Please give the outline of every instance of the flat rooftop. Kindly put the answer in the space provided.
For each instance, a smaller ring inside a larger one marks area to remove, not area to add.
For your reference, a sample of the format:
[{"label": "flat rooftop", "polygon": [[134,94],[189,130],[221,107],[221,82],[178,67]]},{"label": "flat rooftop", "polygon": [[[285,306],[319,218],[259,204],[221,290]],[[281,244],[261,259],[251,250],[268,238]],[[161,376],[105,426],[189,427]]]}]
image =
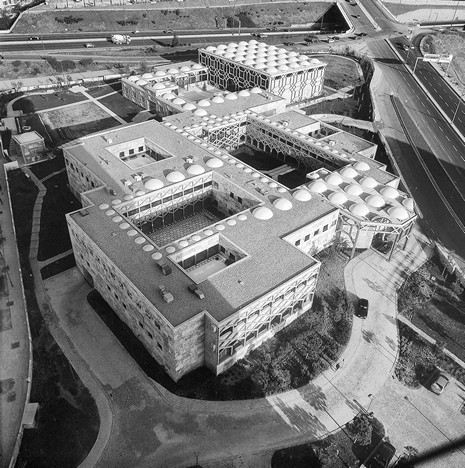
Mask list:
[{"label": "flat rooftop", "polygon": [[[173,326],[177,326],[206,309],[216,320],[220,321],[315,264],[316,260],[302,252],[282,238],[304,225],[336,210],[330,203],[316,196],[307,201],[296,200],[292,192],[228,154],[198,140],[189,140],[181,136],[176,129],[154,121],[125,126],[83,139],[77,144],[70,144],[65,148],[94,172],[111,187],[115,188],[115,196],[102,187],[85,193],[85,197],[92,205],[69,215],[113,262],[118,269],[146,296]],[[125,206],[157,192],[149,189],[147,180],[162,181],[164,190],[207,177],[209,173],[233,182],[258,200],[260,206],[247,210],[192,233],[161,249],[152,240],[125,218],[118,215],[125,212]],[[200,301],[186,289],[194,280],[170,259],[172,255],[213,238],[219,236],[232,245],[237,245],[244,254],[243,258],[229,266],[214,271],[199,285],[206,297]],[[120,183],[120,178],[130,178],[131,170],[106,148],[142,137],[149,134],[165,152],[174,156],[143,167],[147,178],[135,183],[137,191],[131,190]],[[174,297],[173,302],[166,304],[158,290],[158,284],[164,284]],[[282,197],[292,203],[291,210],[285,211],[276,208],[274,202]],[[172,268],[172,274],[165,277],[157,266],[159,260],[168,262]],[[193,164],[205,169],[201,175],[192,175],[189,169]],[[272,219],[264,219],[262,208],[268,208],[272,214]],[[183,176],[183,180],[171,182],[173,171]],[[195,164],[186,163],[185,156],[193,157]],[[102,154],[108,163],[101,160]]]}]

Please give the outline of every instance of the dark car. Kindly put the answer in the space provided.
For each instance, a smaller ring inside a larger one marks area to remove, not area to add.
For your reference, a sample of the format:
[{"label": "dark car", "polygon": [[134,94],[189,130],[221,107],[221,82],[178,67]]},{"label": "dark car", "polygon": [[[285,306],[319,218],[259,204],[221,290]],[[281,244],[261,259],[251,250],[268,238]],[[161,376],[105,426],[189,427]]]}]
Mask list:
[{"label": "dark car", "polygon": [[40,40],[42,39],[38,36],[32,36],[28,37],[29,42],[30,41],[35,40]]},{"label": "dark car", "polygon": [[387,468],[390,462],[395,454],[396,450],[394,446],[388,442],[383,442],[379,449],[375,454],[368,466],[371,468]]},{"label": "dark car", "polygon": [[368,300],[364,298],[360,298],[357,307],[356,312],[356,316],[360,317],[361,318],[367,318],[369,304]]},{"label": "dark car", "polygon": [[440,372],[437,378],[432,382],[431,387],[430,387],[432,392],[437,394],[438,395],[442,394],[442,393],[450,381],[448,376],[444,373]]}]

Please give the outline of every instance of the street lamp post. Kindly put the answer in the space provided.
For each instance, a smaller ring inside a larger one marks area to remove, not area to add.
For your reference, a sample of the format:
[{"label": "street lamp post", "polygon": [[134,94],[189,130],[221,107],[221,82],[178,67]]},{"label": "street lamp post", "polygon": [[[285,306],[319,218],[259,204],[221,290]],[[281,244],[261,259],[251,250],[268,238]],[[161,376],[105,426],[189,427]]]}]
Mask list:
[{"label": "street lamp post", "polygon": [[457,115],[460,105],[462,102],[462,98],[464,94],[465,90],[464,88],[461,93],[453,116],[451,122],[454,123],[454,121]]},{"label": "street lamp post", "polygon": [[413,71],[413,74],[415,74],[415,72],[417,65],[419,59],[422,59],[422,57],[417,57],[415,63]]}]

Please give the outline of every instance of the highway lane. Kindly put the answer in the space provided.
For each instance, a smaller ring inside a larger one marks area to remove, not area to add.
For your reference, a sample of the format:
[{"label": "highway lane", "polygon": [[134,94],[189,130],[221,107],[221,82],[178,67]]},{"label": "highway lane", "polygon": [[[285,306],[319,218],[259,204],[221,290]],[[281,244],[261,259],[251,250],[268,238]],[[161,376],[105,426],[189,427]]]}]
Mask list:
[{"label": "highway lane", "polygon": [[[370,55],[374,57],[383,74],[383,95],[377,98],[386,101],[382,118],[385,126],[392,127],[395,137],[388,138],[388,142],[404,178],[426,222],[430,234],[435,238],[440,238],[446,247],[453,249],[465,259],[465,249],[463,224],[465,224],[465,188],[463,182],[465,175],[465,162],[454,151],[454,146],[465,156],[465,145],[446,122],[439,112],[429,100],[411,75],[397,58],[385,41],[374,41],[369,43]],[[399,99],[407,128],[418,149],[419,157],[415,154],[405,136],[399,129],[399,124],[395,111],[390,102],[391,94]]]}]

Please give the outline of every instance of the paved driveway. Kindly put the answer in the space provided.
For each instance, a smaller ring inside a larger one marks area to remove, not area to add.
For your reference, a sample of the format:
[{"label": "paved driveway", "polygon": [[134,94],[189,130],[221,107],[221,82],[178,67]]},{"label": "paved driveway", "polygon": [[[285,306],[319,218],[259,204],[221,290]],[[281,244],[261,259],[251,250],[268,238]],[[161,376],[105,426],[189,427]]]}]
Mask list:
[{"label": "paved driveway", "polygon": [[[412,446],[421,451],[427,450],[447,443],[452,440],[465,435],[465,415],[460,414],[460,406],[465,397],[465,388],[454,379],[439,397],[424,387],[417,389],[409,389],[393,378],[387,380],[379,396],[374,399],[370,408],[383,423],[390,440],[397,450],[397,455],[401,454],[404,446]],[[465,450],[461,449],[440,458],[426,462],[420,466],[427,468],[460,468],[465,466]]]}]

